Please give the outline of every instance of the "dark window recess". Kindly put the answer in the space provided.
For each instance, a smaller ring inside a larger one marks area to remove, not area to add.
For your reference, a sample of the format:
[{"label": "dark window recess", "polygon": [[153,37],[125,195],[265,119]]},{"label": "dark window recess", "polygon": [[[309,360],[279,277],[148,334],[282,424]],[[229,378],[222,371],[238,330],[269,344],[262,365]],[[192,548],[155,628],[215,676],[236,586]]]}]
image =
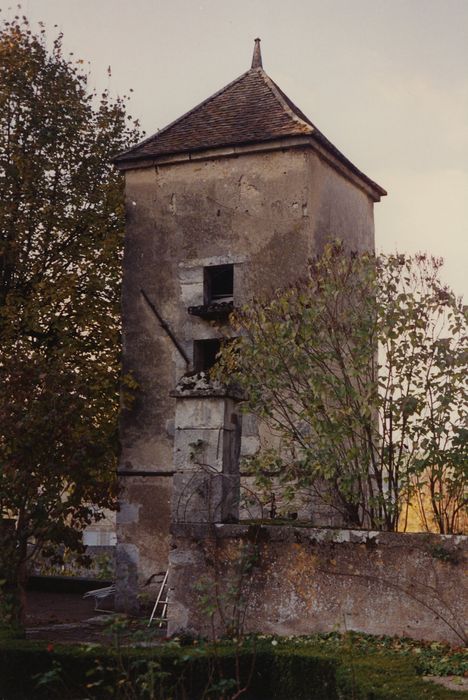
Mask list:
[{"label": "dark window recess", "polygon": [[209,304],[223,302],[233,302],[234,269],[232,264],[229,265],[212,266],[204,268],[204,278],[205,304]]},{"label": "dark window recess", "polygon": [[209,339],[205,340],[198,340],[194,341],[194,368],[195,372],[200,372],[209,370],[216,362],[216,358],[221,346],[221,341],[218,339]]},{"label": "dark window recess", "polygon": [[206,320],[215,320],[221,322],[226,322],[228,317],[234,306],[233,299],[234,265],[209,266],[204,268],[204,301],[203,305],[188,307],[188,313],[192,315],[198,316]]}]

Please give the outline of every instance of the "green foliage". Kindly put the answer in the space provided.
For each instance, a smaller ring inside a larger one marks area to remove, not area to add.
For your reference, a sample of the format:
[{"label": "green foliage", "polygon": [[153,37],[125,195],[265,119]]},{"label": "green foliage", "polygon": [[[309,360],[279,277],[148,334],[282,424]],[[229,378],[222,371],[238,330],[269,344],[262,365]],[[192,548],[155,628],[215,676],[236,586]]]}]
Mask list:
[{"label": "green foliage", "polygon": [[383,636],[377,636],[355,632],[341,633],[333,632],[308,636],[302,636],[282,638],[263,636],[264,639],[276,640],[280,649],[284,646],[288,648],[319,648],[327,654],[343,654],[351,651],[355,657],[368,657],[369,655],[398,657],[410,660],[422,675],[457,675],[463,677],[468,673],[468,656],[467,649],[463,647],[455,647],[438,642],[424,641],[407,638]]},{"label": "green foliage", "polygon": [[[62,546],[55,546],[53,556],[42,557],[40,553],[36,556],[34,563],[33,574],[41,576],[77,577],[93,578],[108,581],[113,580],[114,574],[114,555],[109,546],[108,551],[101,552],[100,550],[106,548],[100,547],[89,554],[89,548],[86,558],[86,562],[82,563],[84,558],[74,550],[68,549]],[[47,548],[49,556],[51,553],[51,546]]]},{"label": "green foliage", "polygon": [[124,220],[123,183],[110,162],[113,155],[138,138],[138,127],[126,114],[126,97],[114,99],[106,92],[99,95],[89,90],[81,64],[64,56],[61,34],[54,40],[51,51],[46,48],[45,29],[34,35],[25,17],[0,25],[0,385],[0,569],[13,587],[24,586],[27,559],[35,556],[40,548],[47,555],[47,545],[64,544],[68,549],[82,551],[81,532],[86,525],[101,518],[104,508],[114,506],[120,336],[119,324],[120,266]]},{"label": "green foliage", "polygon": [[250,460],[250,468],[266,490],[274,480],[282,485],[283,493],[291,500],[299,490],[309,488],[340,512],[350,525],[397,530],[403,506],[428,480],[432,481],[430,507],[441,533],[455,530],[458,520],[451,516],[466,507],[467,460],[466,425],[468,340],[466,330],[466,312],[460,300],[438,280],[441,261],[427,256],[349,254],[341,243],[327,245],[322,256],[312,261],[305,279],[265,300],[256,300],[232,316],[238,339],[225,345],[216,372],[219,379],[239,384],[246,394],[245,409],[266,423],[279,440]]},{"label": "green foliage", "polygon": [[[297,638],[277,638],[264,635],[245,639],[241,651],[233,642],[225,641],[214,650],[209,644],[197,641],[188,647],[179,645],[176,640],[149,649],[123,648],[119,650],[94,646],[55,646],[26,642],[0,642],[0,693],[5,700],[39,700],[43,698],[90,698],[150,698],[154,700],[190,700],[233,698],[233,681],[237,669],[245,680],[250,673],[253,649],[255,653],[254,672],[248,687],[239,697],[249,700],[334,700],[354,698],[361,700],[412,700],[416,698],[441,699],[461,698],[467,696],[423,681],[419,673],[462,673],[466,665],[466,651],[451,649],[443,645],[350,633],[345,636],[334,634]],[[223,673],[213,680],[213,658]]]},{"label": "green foliage", "polygon": [[461,563],[462,559],[459,552],[456,550],[447,549],[442,545],[436,545],[430,548],[430,552],[433,557],[442,561],[449,562],[456,565]]}]

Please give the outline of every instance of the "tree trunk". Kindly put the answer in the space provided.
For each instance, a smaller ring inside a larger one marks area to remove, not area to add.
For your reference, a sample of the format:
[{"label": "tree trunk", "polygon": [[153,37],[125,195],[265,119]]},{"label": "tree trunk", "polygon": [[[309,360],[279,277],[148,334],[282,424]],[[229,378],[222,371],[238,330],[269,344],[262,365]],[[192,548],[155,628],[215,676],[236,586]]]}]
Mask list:
[{"label": "tree trunk", "polygon": [[16,551],[17,560],[14,566],[10,569],[11,573],[8,577],[8,594],[10,599],[11,611],[10,617],[12,629],[20,630],[24,629],[26,618],[27,599],[26,592],[28,579],[27,562],[27,542],[24,543],[20,542]]},{"label": "tree trunk", "polygon": [[27,601],[26,588],[27,590],[28,575],[26,561],[26,555],[19,564],[16,586],[17,596],[17,609],[16,626],[20,628],[24,628],[26,620]]}]

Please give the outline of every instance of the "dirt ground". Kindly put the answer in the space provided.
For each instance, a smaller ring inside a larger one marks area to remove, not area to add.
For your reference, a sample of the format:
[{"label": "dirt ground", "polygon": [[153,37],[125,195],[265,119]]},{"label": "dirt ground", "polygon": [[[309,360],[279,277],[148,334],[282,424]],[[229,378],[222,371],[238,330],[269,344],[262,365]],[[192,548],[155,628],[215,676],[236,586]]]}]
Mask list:
[{"label": "dirt ground", "polygon": [[[83,599],[82,594],[59,593],[32,591],[28,592],[27,626],[26,634],[28,639],[43,640],[52,643],[99,643],[108,644],[111,638],[108,626],[111,621],[111,615],[95,610],[94,599],[90,598]],[[164,634],[164,630],[153,625],[150,635],[155,637],[156,643]],[[148,615],[140,621],[144,624],[148,618]],[[98,607],[102,607],[104,603],[100,602]]]},{"label": "dirt ground", "polygon": [[27,639],[42,640],[52,643],[108,643],[110,638],[106,625],[109,620],[109,615],[96,611],[93,599],[89,598],[83,599],[81,594],[60,593],[29,591],[28,596],[27,625]]},{"label": "dirt ground", "polygon": [[31,591],[28,594],[27,623],[27,627],[35,627],[54,624],[78,622],[95,616],[93,599],[87,598],[84,600],[80,594],[59,593]]}]

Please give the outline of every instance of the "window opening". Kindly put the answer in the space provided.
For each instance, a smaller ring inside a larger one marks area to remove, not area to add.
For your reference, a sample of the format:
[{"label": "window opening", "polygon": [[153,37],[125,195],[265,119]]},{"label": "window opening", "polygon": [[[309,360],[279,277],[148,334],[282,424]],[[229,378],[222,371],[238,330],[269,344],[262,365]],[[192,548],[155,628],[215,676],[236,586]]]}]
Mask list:
[{"label": "window opening", "polygon": [[233,302],[234,267],[232,263],[228,265],[211,266],[204,268],[204,278],[205,304],[224,302]]},{"label": "window opening", "polygon": [[216,362],[216,357],[221,347],[221,339],[207,339],[205,340],[194,340],[194,368],[195,372],[208,371]]}]

